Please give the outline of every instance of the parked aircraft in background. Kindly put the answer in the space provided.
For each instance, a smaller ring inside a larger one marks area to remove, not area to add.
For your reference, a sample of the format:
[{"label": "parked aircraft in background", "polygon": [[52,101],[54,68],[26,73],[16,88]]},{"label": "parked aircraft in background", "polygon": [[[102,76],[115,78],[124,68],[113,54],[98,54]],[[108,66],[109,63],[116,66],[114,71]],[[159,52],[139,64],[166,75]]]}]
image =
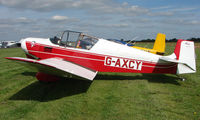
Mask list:
[{"label": "parked aircraft in background", "polygon": [[17,43],[14,41],[3,41],[1,47],[2,48],[6,48],[17,47]]},{"label": "parked aircraft in background", "polygon": [[120,40],[116,39],[106,39],[110,41],[111,41],[125,45],[130,46],[134,46],[134,44],[125,42],[125,41]]},{"label": "parked aircraft in background", "polygon": [[154,49],[143,48],[145,47],[131,46],[134,48],[141,49],[142,50],[156,54],[163,55],[165,52],[165,38],[166,38],[165,34],[159,33],[158,33],[156,38],[155,41],[153,48]]},{"label": "parked aircraft in background", "polygon": [[196,67],[194,46],[194,42],[190,41],[182,40],[178,40],[174,53],[168,56],[162,56],[154,54],[141,50],[117,43],[105,39],[101,39],[78,32],[66,30],[67,31],[62,32],[61,36],[56,36],[53,38],[48,39],[40,38],[27,38],[22,40],[21,47],[25,52],[28,58],[14,57],[7,57],[7,59],[18,61],[19,63],[23,63],[28,64],[32,67],[38,70],[36,77],[39,81],[55,81],[60,79],[60,77],[76,77],[84,79],[93,80],[98,72],[117,72],[140,73],[158,73],[177,74],[192,73],[196,72]]},{"label": "parked aircraft in background", "polygon": [[121,40],[115,39],[109,39],[107,40],[113,41],[117,43],[123,44],[131,47],[143,50],[149,52],[156,54],[163,55],[165,52],[165,37],[166,39],[165,34],[159,33],[158,33],[154,44],[153,49],[146,48],[142,47],[136,46],[134,42],[134,45],[133,43],[129,43]]}]

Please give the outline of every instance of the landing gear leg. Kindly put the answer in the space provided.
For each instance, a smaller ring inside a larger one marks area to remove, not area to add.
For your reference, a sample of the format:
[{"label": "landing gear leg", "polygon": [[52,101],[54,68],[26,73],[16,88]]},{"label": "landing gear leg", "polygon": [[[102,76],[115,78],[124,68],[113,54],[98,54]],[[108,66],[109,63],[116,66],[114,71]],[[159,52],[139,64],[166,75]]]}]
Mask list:
[{"label": "landing gear leg", "polygon": [[40,72],[39,71],[36,75],[36,78],[41,82],[47,82],[45,83],[50,82],[55,82],[61,79],[61,78],[57,76],[44,73]]}]

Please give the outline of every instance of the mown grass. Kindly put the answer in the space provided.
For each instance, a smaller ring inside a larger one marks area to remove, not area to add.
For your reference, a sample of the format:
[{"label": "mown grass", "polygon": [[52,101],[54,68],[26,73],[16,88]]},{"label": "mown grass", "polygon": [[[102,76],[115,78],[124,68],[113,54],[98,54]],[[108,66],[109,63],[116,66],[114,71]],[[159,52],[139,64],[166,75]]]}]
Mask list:
[{"label": "mown grass", "polygon": [[[42,119],[47,120],[51,119],[76,120],[100,120],[104,119],[121,120],[130,120],[134,119],[149,120],[171,119],[178,120],[176,119],[186,120],[190,119],[199,120],[200,118],[200,74],[199,70],[200,66],[200,53],[199,48],[196,49],[197,59],[197,73],[180,76],[186,78],[186,81],[181,81],[177,76],[173,75],[147,74],[114,73],[99,73],[93,82],[70,79],[48,84],[42,84],[37,81],[35,77],[35,72],[12,61],[4,59],[4,57],[16,56],[20,57],[24,57],[23,51],[19,48],[11,48],[9,49],[0,49],[0,120],[8,119],[12,120],[21,119]],[[172,53],[175,43],[167,43],[167,54]],[[144,46],[151,48],[152,43],[145,44],[139,43],[140,46]]]}]

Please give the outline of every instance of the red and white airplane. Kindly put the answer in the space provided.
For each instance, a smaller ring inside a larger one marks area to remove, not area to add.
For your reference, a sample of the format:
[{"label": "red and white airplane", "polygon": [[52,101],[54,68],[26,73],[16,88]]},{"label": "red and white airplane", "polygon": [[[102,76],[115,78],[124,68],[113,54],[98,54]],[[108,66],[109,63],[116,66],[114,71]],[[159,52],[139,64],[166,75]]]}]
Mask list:
[{"label": "red and white airplane", "polygon": [[25,52],[28,58],[12,57],[7,57],[7,59],[18,61],[29,65],[38,70],[38,72],[36,76],[39,81],[55,81],[62,77],[74,77],[84,78],[89,80],[93,80],[98,72],[117,72],[140,73],[156,73],[177,74],[192,73],[196,72],[196,66],[195,55],[194,42],[190,41],[182,40],[178,40],[174,51],[175,52],[168,56],[162,56],[143,51],[135,48],[129,47],[125,45],[116,43],[105,39],[93,37],[80,32],[70,31],[69,30],[62,32],[61,36],[56,36],[53,38],[48,39],[38,38],[27,38],[22,40],[21,47]]}]

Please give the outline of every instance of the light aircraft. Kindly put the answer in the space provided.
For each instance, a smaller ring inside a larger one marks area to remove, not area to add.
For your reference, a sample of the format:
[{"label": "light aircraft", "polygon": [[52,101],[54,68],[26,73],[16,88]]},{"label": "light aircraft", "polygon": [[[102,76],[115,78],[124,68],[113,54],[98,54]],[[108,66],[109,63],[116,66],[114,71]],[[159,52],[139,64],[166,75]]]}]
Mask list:
[{"label": "light aircraft", "polygon": [[108,39],[108,40],[116,42],[122,44],[135,48],[143,50],[149,52],[160,55],[164,55],[165,51],[165,38],[166,38],[165,34],[159,33],[158,33],[154,44],[153,49],[146,48],[137,46],[135,46],[135,44],[125,42],[125,41],[114,39]]},{"label": "light aircraft", "polygon": [[106,39],[112,41],[113,41],[117,43],[123,44],[129,46],[134,46],[134,44],[126,42],[121,40],[115,39]]},{"label": "light aircraft", "polygon": [[159,33],[158,33],[154,44],[153,49],[143,48],[145,47],[131,46],[134,48],[140,49],[145,51],[160,55],[163,55],[165,52],[165,38],[166,38],[165,34]]},{"label": "light aircraft", "polygon": [[61,36],[56,36],[53,38],[48,39],[40,38],[27,38],[22,40],[21,47],[25,52],[28,58],[14,57],[7,57],[7,59],[14,60],[37,69],[38,73],[36,74],[36,78],[40,81],[50,82],[51,81],[56,81],[60,79],[60,77],[75,77],[83,79],[93,80],[98,72],[112,72],[145,73],[180,74],[188,73],[192,73],[196,72],[196,64],[195,57],[194,42],[190,41],[182,40],[178,40],[175,48],[174,53],[168,56],[164,56],[158,55],[124,45],[110,41],[100,38],[93,37],[80,32],[65,30],[67,31],[62,32]]},{"label": "light aircraft", "polygon": [[14,41],[3,41],[2,44],[3,45],[0,47],[5,48],[17,47],[17,43]]}]

